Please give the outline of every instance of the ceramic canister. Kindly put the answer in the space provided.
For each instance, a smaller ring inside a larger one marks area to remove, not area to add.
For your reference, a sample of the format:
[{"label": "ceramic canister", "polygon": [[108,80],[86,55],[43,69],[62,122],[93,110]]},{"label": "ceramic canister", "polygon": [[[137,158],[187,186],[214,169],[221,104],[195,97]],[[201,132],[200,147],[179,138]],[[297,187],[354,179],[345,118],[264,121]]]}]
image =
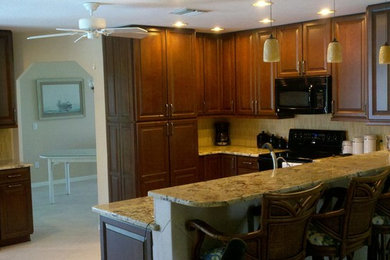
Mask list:
[{"label": "ceramic canister", "polygon": [[362,154],[363,152],[363,138],[361,137],[355,137],[354,139],[353,137],[352,144],[352,154]]},{"label": "ceramic canister", "polygon": [[348,141],[346,140],[342,142],[342,153],[345,154],[352,154],[352,141]]},{"label": "ceramic canister", "polygon": [[364,153],[368,153],[376,151],[376,136],[374,135],[364,135]]}]

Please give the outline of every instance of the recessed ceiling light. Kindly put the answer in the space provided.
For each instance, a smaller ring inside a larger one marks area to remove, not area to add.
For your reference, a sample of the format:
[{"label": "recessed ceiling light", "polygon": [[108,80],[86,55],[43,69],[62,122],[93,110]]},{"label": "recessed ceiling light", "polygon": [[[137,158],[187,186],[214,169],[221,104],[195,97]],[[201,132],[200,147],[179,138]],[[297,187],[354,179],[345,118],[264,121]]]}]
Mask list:
[{"label": "recessed ceiling light", "polygon": [[224,29],[218,26],[215,27],[211,29],[211,30],[215,32],[219,32],[224,30]]},{"label": "recessed ceiling light", "polygon": [[177,22],[173,24],[173,26],[181,28],[179,27],[182,27],[189,25],[188,24],[181,21],[177,21]]},{"label": "recessed ceiling light", "polygon": [[324,16],[326,15],[333,14],[335,11],[328,8],[325,8],[316,13]]},{"label": "recessed ceiling light", "polygon": [[273,22],[275,22],[275,20],[273,19],[266,18],[259,21],[260,22],[266,24]]},{"label": "recessed ceiling light", "polygon": [[260,0],[252,4],[253,6],[258,7],[263,7],[268,6],[274,4],[270,1]]}]

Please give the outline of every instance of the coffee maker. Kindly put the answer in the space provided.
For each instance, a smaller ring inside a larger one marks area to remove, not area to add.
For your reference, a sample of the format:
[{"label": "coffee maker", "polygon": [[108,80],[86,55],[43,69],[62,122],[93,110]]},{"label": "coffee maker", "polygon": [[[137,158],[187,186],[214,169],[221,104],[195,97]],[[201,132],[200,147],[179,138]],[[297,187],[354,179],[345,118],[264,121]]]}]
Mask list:
[{"label": "coffee maker", "polygon": [[230,145],[229,130],[229,123],[227,122],[218,122],[214,124],[215,128],[215,145],[219,146],[223,146]]}]

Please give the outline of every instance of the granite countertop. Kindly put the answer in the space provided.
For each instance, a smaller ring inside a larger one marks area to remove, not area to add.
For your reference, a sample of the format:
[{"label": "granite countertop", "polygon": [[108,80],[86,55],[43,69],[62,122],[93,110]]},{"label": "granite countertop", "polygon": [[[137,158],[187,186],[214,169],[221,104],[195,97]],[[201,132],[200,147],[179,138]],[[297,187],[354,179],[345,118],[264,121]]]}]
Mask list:
[{"label": "granite countertop", "polygon": [[193,207],[212,207],[223,206],[248,200],[259,198],[266,192],[284,192],[296,190],[321,182],[327,183],[341,180],[355,176],[365,175],[370,173],[379,171],[390,166],[390,153],[387,151],[379,151],[367,154],[357,155],[346,157],[338,157],[323,159],[317,162],[304,164],[299,166],[292,167],[253,173],[230,177],[215,180],[184,185],[157,190],[149,191],[149,195],[155,198]]},{"label": "granite countertop", "polygon": [[[200,146],[198,149],[199,156],[202,156],[214,154],[223,154],[238,155],[252,157],[258,157],[259,154],[265,154],[270,153],[268,149],[263,149],[254,147],[236,146],[230,145],[228,146]],[[276,149],[273,151],[277,152],[286,151],[284,150]]]},{"label": "granite countertop", "polygon": [[5,160],[0,160],[0,170],[18,169],[19,168],[30,167],[31,165],[32,164],[23,163],[15,161]]},{"label": "granite countertop", "polygon": [[113,219],[122,221],[128,223],[133,224],[142,228],[146,228],[157,231],[160,227],[154,221],[154,206],[152,197],[142,197],[140,198],[132,199],[128,200],[120,201],[107,204],[99,205],[92,207],[92,211],[96,212],[103,216]]}]

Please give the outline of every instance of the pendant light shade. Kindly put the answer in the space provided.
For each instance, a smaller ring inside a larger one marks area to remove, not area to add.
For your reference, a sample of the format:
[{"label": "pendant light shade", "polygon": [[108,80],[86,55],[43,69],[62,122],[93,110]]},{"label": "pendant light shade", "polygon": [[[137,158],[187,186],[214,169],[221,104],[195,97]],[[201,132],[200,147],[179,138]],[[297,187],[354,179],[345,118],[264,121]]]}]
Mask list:
[{"label": "pendant light shade", "polygon": [[272,33],[269,38],[265,41],[263,51],[263,61],[266,62],[279,62],[280,60],[279,44],[277,39],[273,37]]},{"label": "pendant light shade", "polygon": [[379,64],[390,64],[390,47],[387,42],[385,44],[380,47],[379,54]]},{"label": "pendant light shade", "polygon": [[333,41],[329,43],[327,50],[327,62],[330,63],[341,63],[342,61],[342,47],[340,43],[335,39]]}]

